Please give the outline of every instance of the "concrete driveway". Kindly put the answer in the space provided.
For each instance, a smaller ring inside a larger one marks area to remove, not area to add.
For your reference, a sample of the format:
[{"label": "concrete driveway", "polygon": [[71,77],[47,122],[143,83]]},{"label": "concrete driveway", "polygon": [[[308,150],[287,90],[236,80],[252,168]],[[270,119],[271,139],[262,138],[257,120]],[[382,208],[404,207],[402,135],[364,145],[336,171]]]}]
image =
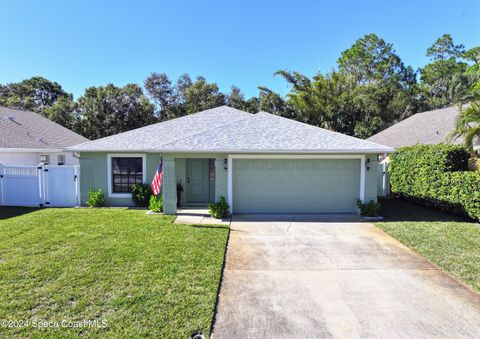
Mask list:
[{"label": "concrete driveway", "polygon": [[226,262],[213,334],[213,338],[318,338],[325,337],[348,338],[370,337],[387,338],[427,338],[431,337],[454,338],[480,338],[480,296],[369,223],[362,222],[355,216],[327,215],[237,215],[233,217]]}]

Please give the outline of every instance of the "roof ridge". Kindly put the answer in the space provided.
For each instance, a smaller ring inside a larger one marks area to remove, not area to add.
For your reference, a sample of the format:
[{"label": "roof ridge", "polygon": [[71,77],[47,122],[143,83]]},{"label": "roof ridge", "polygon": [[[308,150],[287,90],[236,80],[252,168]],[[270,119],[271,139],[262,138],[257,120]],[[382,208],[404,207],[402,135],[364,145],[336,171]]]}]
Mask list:
[{"label": "roof ridge", "polygon": [[[217,129],[222,128],[229,125],[243,121],[247,119],[249,119],[254,118],[256,114],[252,114],[248,112],[244,112],[250,114],[252,115],[244,118],[229,122],[225,124],[201,131],[201,132],[191,134],[179,139],[162,144],[159,145],[163,146],[167,146],[170,144],[176,143],[185,139],[200,135],[204,133],[213,131]],[[238,110],[243,112],[245,111],[240,110]]]}]

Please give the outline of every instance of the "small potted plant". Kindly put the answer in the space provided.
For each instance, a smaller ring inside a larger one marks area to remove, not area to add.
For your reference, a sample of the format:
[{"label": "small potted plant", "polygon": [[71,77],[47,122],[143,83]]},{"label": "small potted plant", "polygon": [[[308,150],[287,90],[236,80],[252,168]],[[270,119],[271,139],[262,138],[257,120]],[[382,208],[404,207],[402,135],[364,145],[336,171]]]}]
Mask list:
[{"label": "small potted plant", "polygon": [[181,197],[181,195],[183,191],[183,186],[181,181],[178,181],[177,184],[177,207],[181,206],[180,205]]}]

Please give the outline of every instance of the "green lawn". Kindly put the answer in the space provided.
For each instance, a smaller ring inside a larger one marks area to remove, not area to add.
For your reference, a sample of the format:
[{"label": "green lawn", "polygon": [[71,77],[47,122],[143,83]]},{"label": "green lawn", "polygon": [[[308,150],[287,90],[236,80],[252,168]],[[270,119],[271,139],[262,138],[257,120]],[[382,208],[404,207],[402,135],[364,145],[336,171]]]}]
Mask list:
[{"label": "green lawn", "polygon": [[388,199],[381,201],[382,207],[380,214],[386,218],[383,222],[376,222],[375,225],[417,252],[421,254],[444,270],[461,280],[475,290],[480,292],[480,225],[460,217],[397,199]]},{"label": "green lawn", "polygon": [[[180,225],[172,224],[173,218],[146,214],[144,210],[113,209],[43,209],[0,208],[0,320],[5,319],[28,322],[24,328],[7,328],[0,322],[0,338],[14,335],[23,336],[73,337],[80,335],[91,337],[138,337],[187,338],[194,330],[208,334],[213,316],[228,234],[228,227]],[[45,321],[62,326],[72,326],[87,320],[100,320],[100,326],[91,328],[34,328]],[[103,328],[102,320],[106,321],[107,327]]]}]

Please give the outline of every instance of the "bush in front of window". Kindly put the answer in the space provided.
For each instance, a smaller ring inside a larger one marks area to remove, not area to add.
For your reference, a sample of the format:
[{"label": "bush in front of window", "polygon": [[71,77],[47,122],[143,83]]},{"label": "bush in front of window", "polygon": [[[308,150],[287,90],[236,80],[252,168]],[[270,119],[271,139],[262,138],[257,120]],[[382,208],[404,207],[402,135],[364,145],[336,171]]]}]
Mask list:
[{"label": "bush in front of window", "polygon": [[89,193],[89,198],[86,202],[86,205],[92,207],[101,207],[105,206],[105,197],[101,189],[100,189],[96,191],[90,188]]},{"label": "bush in front of window", "polygon": [[137,207],[147,207],[149,204],[150,198],[152,194],[150,186],[147,184],[142,183],[132,184],[132,198],[134,202]]},{"label": "bush in front of window", "polygon": [[156,197],[157,196],[151,195],[150,198],[148,208],[153,212],[158,213],[163,212],[163,199],[161,195]]}]

